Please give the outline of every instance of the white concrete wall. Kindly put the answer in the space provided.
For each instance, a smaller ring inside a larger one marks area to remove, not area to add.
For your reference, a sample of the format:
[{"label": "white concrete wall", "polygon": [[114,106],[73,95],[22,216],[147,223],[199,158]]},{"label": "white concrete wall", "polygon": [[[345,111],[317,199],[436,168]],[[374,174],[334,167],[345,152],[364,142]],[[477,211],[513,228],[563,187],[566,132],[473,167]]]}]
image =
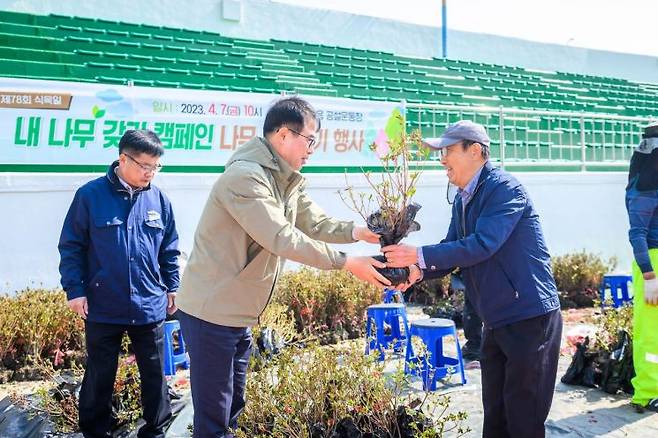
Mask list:
[{"label": "white concrete wall", "polygon": [[[211,31],[229,36],[264,40],[275,38],[385,51],[417,57],[441,57],[441,32],[439,27],[422,26],[341,12],[307,8],[263,0],[242,0],[242,18],[240,22],[222,19],[222,0],[196,0],[188,2],[176,0],[94,0],[83,2],[71,0],[0,0],[0,10],[45,14],[52,13]],[[658,57],[626,54],[541,43],[506,37],[448,30],[449,58],[543,69],[624,78],[637,81],[658,82]]]},{"label": "white concrete wall", "polygon": [[[57,244],[63,220],[76,188],[97,175],[45,174],[0,174],[0,292],[9,292],[29,286],[56,287],[59,281]],[[537,173],[516,173],[528,189],[539,211],[551,254],[556,255],[585,249],[606,257],[615,256],[620,258],[620,271],[628,271],[632,255],[627,239],[627,221],[624,204],[625,173]],[[209,191],[215,179],[215,175],[173,175],[164,173],[158,176],[155,181],[171,197],[181,238],[181,249],[189,254],[192,244],[194,231]],[[444,171],[423,173],[416,200],[424,206],[417,217],[423,229],[409,236],[407,242],[414,244],[435,243],[445,236],[450,218],[450,208],[445,199],[446,179]],[[311,196],[331,214],[338,217],[359,220],[358,216],[347,208],[336,195],[336,190],[346,185],[342,174],[322,175],[308,175],[308,189]],[[376,253],[376,247],[364,243],[345,247],[349,253],[370,254]],[[363,179],[356,175],[350,177],[353,185],[363,186]]]}]

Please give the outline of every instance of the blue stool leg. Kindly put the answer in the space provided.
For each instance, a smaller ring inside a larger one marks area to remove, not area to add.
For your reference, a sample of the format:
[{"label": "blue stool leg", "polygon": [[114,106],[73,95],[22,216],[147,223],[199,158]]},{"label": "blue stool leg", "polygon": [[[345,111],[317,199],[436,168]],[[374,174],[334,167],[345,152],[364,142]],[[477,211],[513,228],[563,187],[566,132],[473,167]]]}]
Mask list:
[{"label": "blue stool leg", "polygon": [[396,335],[399,342],[396,343],[395,351],[400,353],[409,336],[409,326],[406,313],[406,309],[404,308],[397,314],[396,319]]},{"label": "blue stool leg", "polygon": [[[466,384],[465,368],[456,328],[454,326],[439,328],[432,327],[424,328],[412,324],[407,335],[407,351],[405,357],[405,374],[418,375],[422,378],[424,391],[435,391],[438,385],[438,381],[449,375],[460,373],[461,384]],[[457,357],[444,355],[443,337],[453,337],[455,341]],[[422,357],[418,356],[419,352],[415,352],[412,340],[414,336],[419,336],[424,344],[424,353]]]},{"label": "blue stool leg", "polygon": [[378,361],[383,361],[385,358],[385,353],[384,351],[387,345],[387,341],[384,326],[385,318],[379,318],[375,319],[376,325],[376,347],[380,352]]},{"label": "blue stool leg", "polygon": [[[404,298],[402,292],[394,289],[386,288],[384,291],[384,295],[383,302],[386,303],[399,303],[404,304]],[[396,299],[397,296],[397,301]]]},{"label": "blue stool leg", "polygon": [[[400,309],[396,307],[391,309],[376,308],[377,307],[367,310],[366,329],[366,346],[365,353],[370,354],[373,349],[379,349],[379,361],[385,360],[385,351],[392,345],[397,353],[401,352],[404,347],[403,343],[406,339],[400,328]],[[387,324],[390,328],[390,334],[387,334],[385,330]],[[373,334],[373,324],[376,331]]]},{"label": "blue stool leg", "polygon": [[184,369],[189,369],[189,360],[187,357],[187,352],[184,339],[182,328],[180,328],[178,332],[179,336],[179,349],[176,354],[179,356],[179,360],[178,364]]},{"label": "blue stool leg", "polygon": [[417,367],[418,372],[421,377],[422,381],[422,386],[424,391],[430,390],[430,375],[429,370],[430,364],[428,360],[427,351],[426,354],[417,360]]},{"label": "blue stool leg", "polygon": [[446,365],[445,357],[443,351],[443,337],[440,337],[434,341],[434,348],[433,365],[436,367],[442,367]]},{"label": "blue stool leg", "polygon": [[410,373],[410,368],[409,366],[411,359],[413,351],[411,350],[413,349],[411,341],[412,336],[407,332],[406,344],[405,357],[405,366],[404,371],[405,375]]},{"label": "blue stool leg", "polygon": [[406,339],[410,337],[409,334],[409,326],[407,317],[406,313],[406,309],[401,313],[400,318],[401,318],[404,330],[404,334],[400,336],[402,337],[401,338],[406,340]]},{"label": "blue stool leg", "polygon": [[411,375],[418,376],[422,374],[423,366],[423,362],[424,356],[419,356],[419,352],[414,351],[413,343],[412,339],[415,337],[419,337],[418,333],[414,331],[414,334],[410,334],[407,339],[407,347],[405,363],[405,374]]},{"label": "blue stool leg", "polygon": [[620,307],[622,306],[624,301],[624,297],[623,288],[621,282],[617,282],[616,287],[615,286],[617,301],[616,299],[615,307]]},{"label": "blue stool leg", "polygon": [[613,296],[613,304],[615,308],[617,308],[621,306],[622,302],[621,291],[620,283],[614,280],[611,283],[611,289]]},{"label": "blue stool leg", "polygon": [[366,320],[366,335],[365,355],[369,355],[371,349],[374,348],[374,340],[370,339],[372,338],[372,332],[371,328],[372,322],[372,318],[369,312],[368,312]]},{"label": "blue stool leg", "polygon": [[462,353],[456,329],[455,329],[453,334],[455,339],[457,352],[457,357],[459,364],[461,377],[461,381],[462,385],[465,385],[467,381],[465,375],[465,370]]},{"label": "blue stool leg", "polygon": [[436,351],[436,347],[437,343],[435,338],[430,333],[427,337],[427,345],[426,343],[427,353],[424,358],[423,369],[423,390],[435,391],[436,387]]},{"label": "blue stool leg", "polygon": [[437,382],[440,379],[444,377],[448,374],[447,369],[443,369],[446,365],[446,359],[444,355],[443,344],[443,335],[434,339],[433,340],[434,347],[433,348],[434,351],[432,361],[432,366],[434,371],[432,381],[431,389],[432,391],[436,390]]},{"label": "blue stool leg", "polygon": [[387,316],[386,322],[390,325],[391,329],[391,334],[388,339],[388,343],[392,344],[394,351],[398,351],[399,347],[400,332],[399,325],[399,319],[397,314],[392,314]]},{"label": "blue stool leg", "polygon": [[390,320],[392,331],[391,330],[392,335],[392,339],[394,342],[393,346],[394,352],[398,353],[402,352],[404,335],[400,329],[400,325],[402,317],[402,314],[394,314]]},{"label": "blue stool leg", "polygon": [[624,279],[621,285],[622,291],[622,303],[628,302],[631,301],[630,294],[629,295],[628,280]]},{"label": "blue stool leg", "polygon": [[167,377],[175,374],[175,366],[173,362],[173,345],[172,326],[165,324],[164,335],[164,373]]}]

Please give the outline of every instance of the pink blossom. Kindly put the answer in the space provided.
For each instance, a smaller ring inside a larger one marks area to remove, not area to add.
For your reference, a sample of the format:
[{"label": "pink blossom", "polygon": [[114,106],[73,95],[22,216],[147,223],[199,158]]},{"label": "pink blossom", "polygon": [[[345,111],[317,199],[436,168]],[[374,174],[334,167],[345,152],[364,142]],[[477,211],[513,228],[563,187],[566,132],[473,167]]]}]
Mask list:
[{"label": "pink blossom", "polygon": [[379,158],[381,158],[388,154],[389,150],[388,137],[385,131],[383,129],[379,130],[374,142],[376,146],[375,152]]}]

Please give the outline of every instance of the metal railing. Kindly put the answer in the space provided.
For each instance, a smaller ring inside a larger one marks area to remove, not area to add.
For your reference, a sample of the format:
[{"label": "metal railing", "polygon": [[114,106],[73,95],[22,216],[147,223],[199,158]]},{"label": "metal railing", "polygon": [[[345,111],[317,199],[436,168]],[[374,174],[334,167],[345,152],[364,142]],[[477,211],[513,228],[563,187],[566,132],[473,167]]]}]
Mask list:
[{"label": "metal railing", "polygon": [[640,142],[643,128],[653,120],[649,118],[611,115],[607,114],[513,109],[500,107],[485,107],[405,103],[407,124],[409,129],[420,129],[424,137],[438,137],[448,124],[463,119],[471,120],[485,126],[491,139],[491,160],[502,166],[529,166],[578,168],[583,171],[607,168],[626,168],[633,151]]}]

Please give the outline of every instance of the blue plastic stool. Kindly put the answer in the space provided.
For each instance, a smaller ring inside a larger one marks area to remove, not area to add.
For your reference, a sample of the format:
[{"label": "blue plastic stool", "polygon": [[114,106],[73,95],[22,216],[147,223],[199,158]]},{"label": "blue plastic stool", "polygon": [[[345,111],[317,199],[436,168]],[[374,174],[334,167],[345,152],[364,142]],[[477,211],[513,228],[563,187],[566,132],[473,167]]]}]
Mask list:
[{"label": "blue plastic stool", "polygon": [[605,275],[599,290],[603,308],[606,296],[606,290],[609,289],[613,303],[613,307],[616,308],[620,307],[627,302],[632,302],[633,298],[629,294],[629,289],[628,284],[632,282],[632,276],[624,275]]},{"label": "blue plastic stool", "polygon": [[[466,384],[463,359],[455,325],[451,319],[430,318],[412,322],[407,340],[405,364],[405,374],[421,375],[423,382],[423,389],[432,391],[436,390],[436,382],[449,374],[461,373],[461,385]],[[457,358],[443,356],[443,339],[447,335],[455,338],[457,353]],[[420,337],[427,349],[427,353],[420,357],[413,351],[412,340],[414,336]]]},{"label": "blue plastic stool", "polygon": [[[408,328],[408,324],[405,305],[398,303],[385,303],[381,304],[372,305],[367,308],[366,329],[366,343],[365,354],[368,355],[371,351],[377,349],[380,353],[378,360],[380,361],[384,360],[384,350],[388,348],[389,344],[393,343],[393,348],[395,352],[400,353],[403,347],[403,341],[407,340]],[[385,334],[385,323],[391,327],[391,334]],[[400,322],[404,325],[404,333],[401,331]],[[373,322],[375,326],[375,334],[372,333],[372,326]]]},{"label": "blue plastic stool", "polygon": [[[383,302],[386,303],[398,303],[403,304],[405,303],[404,298],[402,292],[394,289],[387,288],[385,289],[384,290],[384,295]],[[398,301],[396,301],[396,296],[398,299]]]},{"label": "blue plastic stool", "polygon": [[[175,320],[170,321],[165,321],[164,328],[164,372],[166,376],[171,376],[176,374],[177,365],[181,365],[186,370],[189,366],[183,335],[179,321]],[[173,335],[176,331],[178,334],[178,348],[174,348],[174,339]]]}]

